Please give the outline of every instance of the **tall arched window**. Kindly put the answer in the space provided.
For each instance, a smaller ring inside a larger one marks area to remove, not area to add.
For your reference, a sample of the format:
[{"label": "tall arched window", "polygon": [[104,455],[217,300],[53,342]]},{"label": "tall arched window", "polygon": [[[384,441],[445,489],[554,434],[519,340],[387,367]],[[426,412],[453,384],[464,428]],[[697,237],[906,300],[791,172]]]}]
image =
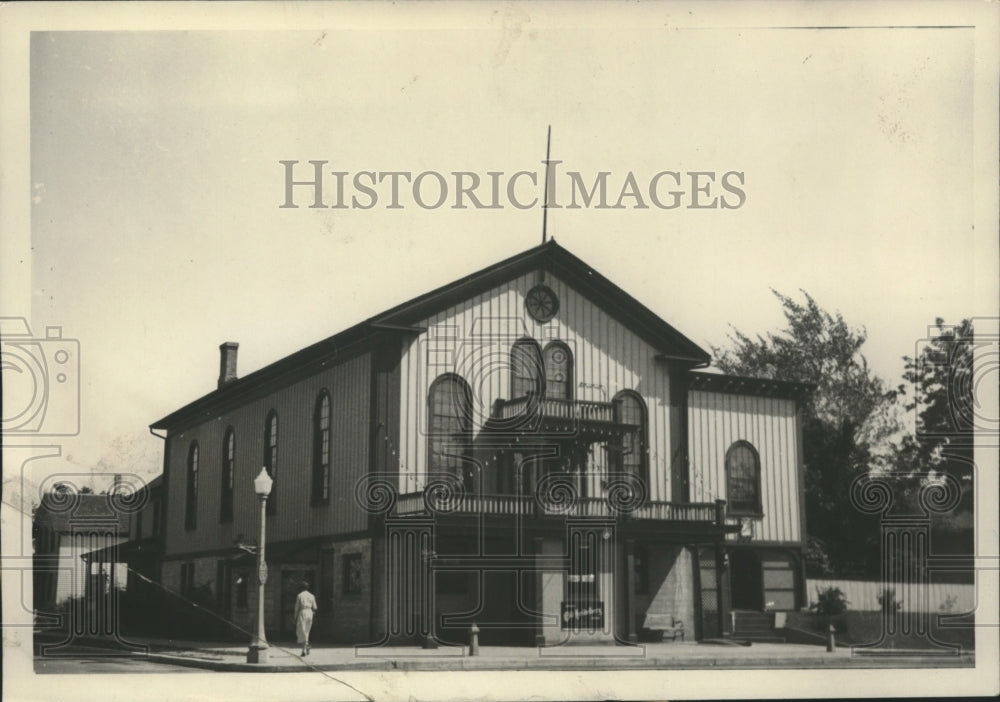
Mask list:
[{"label": "tall arched window", "polygon": [[312,498],[314,503],[325,503],[329,501],[331,437],[331,407],[329,394],[324,390],[318,396],[314,410],[313,423],[314,440],[313,455],[312,486]]},{"label": "tall arched window", "polygon": [[276,490],[278,486],[277,474],[278,460],[278,419],[275,411],[271,410],[267,417],[265,425],[264,456],[264,466],[273,481],[270,495],[267,501],[266,509],[268,513],[274,513],[276,509]]},{"label": "tall arched window", "polygon": [[541,350],[537,342],[531,339],[520,339],[514,343],[511,352],[511,399],[524,397],[530,394],[541,395],[543,388],[542,380],[544,376]]},{"label": "tall arched window", "polygon": [[224,523],[233,522],[233,506],[235,459],[235,439],[233,427],[229,427],[225,433],[223,443],[223,460],[221,482],[220,522]]},{"label": "tall arched window", "polygon": [[471,452],[472,437],[471,392],[465,380],[453,373],[436,378],[428,393],[428,472],[446,472],[461,477],[468,487],[471,483],[471,467],[467,459]]},{"label": "tall arched window", "polygon": [[613,399],[616,410],[616,423],[627,426],[622,435],[621,451],[617,461],[617,469],[637,476],[648,483],[649,478],[647,454],[648,440],[648,425],[645,404],[639,395],[632,391],[621,391]]},{"label": "tall arched window", "polygon": [[195,529],[197,524],[197,503],[198,481],[199,459],[199,449],[197,441],[193,441],[190,446],[188,455],[187,470],[185,514],[185,529]]},{"label": "tall arched window", "polygon": [[573,368],[573,359],[569,348],[564,342],[554,341],[547,345],[544,352],[545,386],[545,394],[546,398],[565,399],[573,399],[573,388],[572,384]]},{"label": "tall arched window", "polygon": [[725,462],[728,511],[733,514],[759,514],[762,510],[760,484],[760,467],[759,456],[755,448],[747,441],[741,440],[734,443],[727,451]]}]

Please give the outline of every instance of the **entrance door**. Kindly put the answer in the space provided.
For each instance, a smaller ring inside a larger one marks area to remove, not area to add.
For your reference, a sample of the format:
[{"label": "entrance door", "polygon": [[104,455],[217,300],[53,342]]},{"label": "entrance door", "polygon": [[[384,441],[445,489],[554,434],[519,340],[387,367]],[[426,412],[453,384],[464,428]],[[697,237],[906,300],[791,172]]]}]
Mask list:
[{"label": "entrance door", "polygon": [[308,568],[281,570],[281,614],[279,626],[280,638],[286,640],[295,640],[295,626],[294,615],[295,603],[299,590],[299,584],[304,580],[310,583],[310,588],[315,588],[315,569]]},{"label": "entrance door", "polygon": [[763,611],[763,588],[761,564],[758,555],[751,549],[737,548],[730,551],[729,555],[730,563],[732,607],[737,610],[744,610]]}]

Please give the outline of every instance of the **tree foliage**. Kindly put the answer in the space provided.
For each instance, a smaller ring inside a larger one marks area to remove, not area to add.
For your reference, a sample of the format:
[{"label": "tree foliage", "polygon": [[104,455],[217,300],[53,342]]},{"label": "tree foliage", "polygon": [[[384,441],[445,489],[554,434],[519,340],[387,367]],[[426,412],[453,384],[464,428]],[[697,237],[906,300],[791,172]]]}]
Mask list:
[{"label": "tree foliage", "polygon": [[973,445],[976,416],[974,369],[974,330],[971,320],[966,319],[956,326],[946,325],[943,319],[937,318],[934,334],[921,345],[915,357],[904,357],[905,369],[903,376],[906,383],[898,388],[907,410],[915,413],[915,433],[904,437],[897,446],[893,465],[899,472],[908,472],[921,478],[947,474],[954,478],[962,491],[959,510],[972,511],[974,478]]},{"label": "tree foliage", "polygon": [[[945,514],[931,514],[934,550],[955,555],[971,555],[974,551],[973,524],[975,471],[973,444],[977,418],[974,354],[975,344],[973,322],[967,318],[953,327],[938,318],[931,336],[919,344],[914,357],[904,357],[904,384],[898,389],[906,410],[914,414],[915,432],[904,436],[894,447],[890,465],[899,477],[899,490],[907,512],[921,515],[926,512],[919,502],[920,491],[929,483],[948,481],[958,493],[955,507]],[[946,575],[960,580],[972,577],[971,561],[967,572],[957,571]]]},{"label": "tree foliage", "polygon": [[806,517],[811,549],[825,551],[832,568],[844,575],[877,572],[879,547],[878,521],[853,509],[849,494],[852,478],[884,462],[891,449],[891,438],[899,429],[896,400],[898,392],[873,373],[861,351],[867,337],[865,330],[851,328],[839,313],[832,315],[820,308],[813,298],[803,291],[804,303],[772,290],[780,302],[787,324],[783,331],[753,338],[734,328],[729,349],[713,348],[717,366],[726,373],[814,384],[815,389],[803,402],[802,413],[806,485]]}]

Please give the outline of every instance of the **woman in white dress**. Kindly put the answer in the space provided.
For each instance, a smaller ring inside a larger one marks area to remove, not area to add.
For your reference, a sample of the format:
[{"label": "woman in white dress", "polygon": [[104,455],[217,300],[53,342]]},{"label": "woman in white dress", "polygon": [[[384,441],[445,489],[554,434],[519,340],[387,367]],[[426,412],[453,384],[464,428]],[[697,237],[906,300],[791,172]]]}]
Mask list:
[{"label": "woman in white dress", "polygon": [[309,636],[313,621],[313,615],[317,608],[315,596],[309,590],[309,583],[304,581],[299,586],[299,593],[296,598],[295,609],[295,618],[297,642],[302,646],[302,657],[310,653]]}]

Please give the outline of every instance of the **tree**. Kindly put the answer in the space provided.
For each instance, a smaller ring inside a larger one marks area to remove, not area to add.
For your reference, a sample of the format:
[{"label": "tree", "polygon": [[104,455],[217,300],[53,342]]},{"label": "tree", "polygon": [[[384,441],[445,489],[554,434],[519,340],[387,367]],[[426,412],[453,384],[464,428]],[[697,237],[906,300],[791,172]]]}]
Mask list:
[{"label": "tree", "polygon": [[971,320],[965,319],[957,326],[947,326],[942,318],[936,318],[936,333],[923,343],[915,357],[904,357],[905,369],[903,377],[908,384],[899,386],[900,396],[906,398],[905,410],[915,411],[915,434],[904,438],[897,447],[896,468],[933,479],[937,475],[946,474],[954,478],[962,491],[958,511],[971,511],[973,506],[974,467],[973,460],[973,446],[976,417],[973,358],[974,344],[974,330]]},{"label": "tree", "polygon": [[872,372],[860,349],[867,339],[865,329],[852,329],[839,314],[824,312],[810,295],[803,290],[804,304],[772,290],[782,305],[787,325],[780,333],[752,338],[734,328],[730,337],[731,349],[713,348],[717,366],[726,373],[814,384],[815,390],[804,400],[802,409],[805,468],[807,528],[813,567],[827,556],[831,568],[843,575],[878,573],[879,529],[876,517],[865,515],[852,507],[849,493],[853,478],[885,464],[891,455],[891,437],[898,432],[897,390],[891,388]]},{"label": "tree", "polygon": [[[904,436],[894,447],[892,465],[897,474],[906,476],[902,481],[905,485],[904,501],[908,512],[919,515],[925,512],[918,500],[919,493],[929,483],[948,481],[946,487],[957,491],[952,509],[943,514],[931,513],[933,550],[954,555],[971,555],[974,551],[973,525],[975,470],[973,451],[974,431],[977,423],[974,366],[974,328],[971,320],[966,319],[954,327],[937,318],[934,333],[919,345],[915,357],[904,357],[904,384],[898,389],[906,410],[914,412],[915,432]],[[957,572],[950,575],[961,580],[972,576],[971,561],[967,573]],[[939,572],[938,578],[950,577]]]}]

